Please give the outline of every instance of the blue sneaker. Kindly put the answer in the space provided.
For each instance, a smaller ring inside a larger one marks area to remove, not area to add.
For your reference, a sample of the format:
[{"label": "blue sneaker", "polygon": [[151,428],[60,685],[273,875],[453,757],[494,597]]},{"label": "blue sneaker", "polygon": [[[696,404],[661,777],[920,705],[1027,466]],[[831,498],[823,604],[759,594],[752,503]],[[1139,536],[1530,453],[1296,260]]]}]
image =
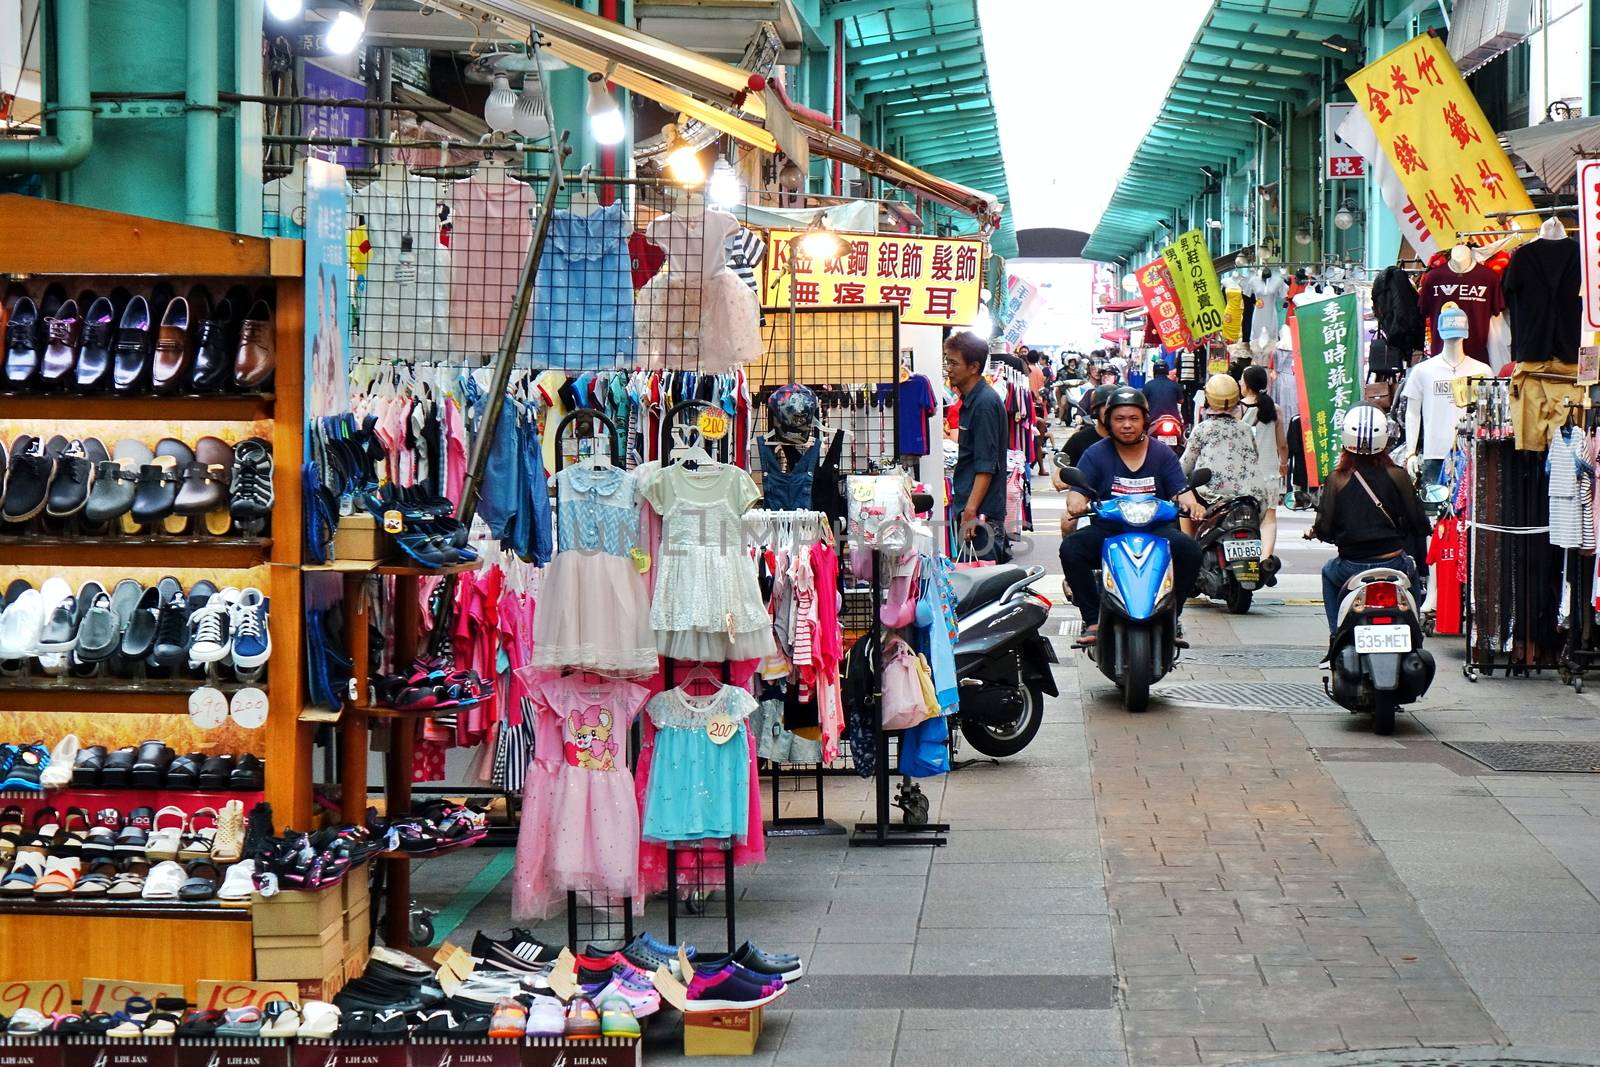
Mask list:
[{"label": "blue sneaker", "polygon": [[236,669],[253,670],[263,666],[271,655],[270,635],[267,626],[270,601],[256,588],[246,588],[241,592],[232,612],[233,645],[232,650],[232,662]]}]

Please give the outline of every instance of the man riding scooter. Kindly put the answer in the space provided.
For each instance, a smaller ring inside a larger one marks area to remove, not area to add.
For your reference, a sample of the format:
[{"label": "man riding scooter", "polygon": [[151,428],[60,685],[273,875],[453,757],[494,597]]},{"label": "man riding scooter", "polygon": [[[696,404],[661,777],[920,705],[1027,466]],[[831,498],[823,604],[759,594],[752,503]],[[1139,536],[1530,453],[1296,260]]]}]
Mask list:
[{"label": "man riding scooter", "polygon": [[[1175,502],[1194,519],[1204,516],[1204,508],[1187,486],[1177,455],[1165,445],[1148,437],[1149,403],[1142,391],[1125,386],[1113,390],[1099,416],[1109,436],[1086,449],[1076,467],[1088,489],[1100,497],[1147,495]],[[1097,520],[1064,537],[1060,556],[1067,583],[1083,618],[1084,632],[1077,644],[1086,647],[1096,642],[1101,594],[1094,576],[1105,541],[1118,531],[1112,525]],[[1181,617],[1182,605],[1193,590],[1202,559],[1198,544],[1171,522],[1147,531],[1170,542],[1177,610]],[[1068,496],[1063,524],[1091,512],[1091,496],[1075,487]]]}]

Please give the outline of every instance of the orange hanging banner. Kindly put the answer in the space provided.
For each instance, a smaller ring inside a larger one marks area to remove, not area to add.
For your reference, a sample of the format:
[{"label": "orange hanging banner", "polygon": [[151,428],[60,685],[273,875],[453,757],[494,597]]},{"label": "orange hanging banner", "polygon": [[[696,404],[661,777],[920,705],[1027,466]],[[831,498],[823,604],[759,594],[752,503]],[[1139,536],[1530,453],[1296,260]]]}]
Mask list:
[{"label": "orange hanging banner", "polygon": [[1161,345],[1170,351],[1190,347],[1193,341],[1178,294],[1165,261],[1159,258],[1137,269],[1136,275],[1142,298],[1147,311],[1146,344],[1153,332],[1159,338]]}]

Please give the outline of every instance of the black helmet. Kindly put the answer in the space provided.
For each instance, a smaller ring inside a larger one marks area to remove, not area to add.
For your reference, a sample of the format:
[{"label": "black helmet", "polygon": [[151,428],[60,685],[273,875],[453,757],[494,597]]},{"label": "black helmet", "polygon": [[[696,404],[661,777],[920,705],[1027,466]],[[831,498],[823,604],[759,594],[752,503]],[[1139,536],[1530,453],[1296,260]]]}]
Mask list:
[{"label": "black helmet", "polygon": [[1114,386],[1102,408],[1100,418],[1104,427],[1109,430],[1109,418],[1112,411],[1117,408],[1127,406],[1134,406],[1140,409],[1148,419],[1150,409],[1148,400],[1142,391],[1129,386]]},{"label": "black helmet", "polygon": [[778,436],[795,440],[802,440],[809,436],[820,422],[820,405],[814,392],[804,385],[788,384],[778,388],[768,399],[768,408],[771,427]]},{"label": "black helmet", "polygon": [[1090,406],[1090,412],[1093,417],[1097,418],[1112,394],[1117,391],[1118,386],[1107,384],[1096,386],[1091,393]]},{"label": "black helmet", "polygon": [[1167,373],[1169,369],[1168,363],[1161,359],[1156,359],[1152,366],[1152,373],[1158,376]]}]

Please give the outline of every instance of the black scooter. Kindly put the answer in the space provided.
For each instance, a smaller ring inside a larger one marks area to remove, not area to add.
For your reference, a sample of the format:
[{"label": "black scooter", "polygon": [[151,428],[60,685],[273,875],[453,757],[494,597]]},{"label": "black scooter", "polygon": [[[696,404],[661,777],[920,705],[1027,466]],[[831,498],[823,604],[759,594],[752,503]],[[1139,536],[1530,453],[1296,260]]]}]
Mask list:
[{"label": "black scooter", "polygon": [[1275,569],[1264,561],[1261,528],[1261,505],[1252,497],[1235,497],[1212,505],[1196,528],[1195,537],[1202,552],[1202,560],[1195,591],[1206,597],[1223,601],[1229,614],[1243,614],[1250,610],[1255,589],[1276,583]]},{"label": "black scooter", "polygon": [[1422,630],[1418,610],[1409,588],[1409,576],[1394,568],[1376,567],[1354,576],[1345,586],[1329,657],[1330,673],[1324,680],[1324,689],[1333,700],[1353,713],[1371,713],[1375,734],[1392,735],[1398,708],[1421,698],[1432,683],[1436,667],[1431,653],[1422,647]]},{"label": "black scooter", "polygon": [[1033,740],[1042,722],[1045,697],[1059,694],[1049,665],[1058,661],[1053,648],[1040,631],[1049,616],[1050,602],[1030,587],[1045,574],[1044,567],[1009,565],[955,571],[950,578],[957,601],[958,636],[954,648],[960,700],[957,718],[962,735],[975,750],[990,758],[1017,755]]}]

